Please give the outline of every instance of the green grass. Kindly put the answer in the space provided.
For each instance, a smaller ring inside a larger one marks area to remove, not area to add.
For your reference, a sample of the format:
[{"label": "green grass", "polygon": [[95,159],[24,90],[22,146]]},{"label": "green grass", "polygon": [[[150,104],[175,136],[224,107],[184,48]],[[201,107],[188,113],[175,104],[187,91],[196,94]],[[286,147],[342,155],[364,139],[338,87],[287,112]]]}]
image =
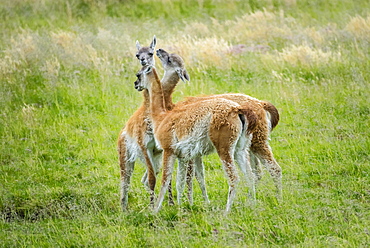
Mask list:
[{"label": "green grass", "polygon": [[[367,247],[370,242],[370,106],[370,13],[369,1],[308,1],[304,0],[256,1],[119,1],[115,0],[95,1],[76,0],[70,1],[1,1],[0,62],[0,247],[245,247]],[[195,182],[194,205],[170,206],[165,202],[159,214],[153,215],[148,207],[149,196],[140,181],[145,169],[140,161],[136,165],[129,197],[129,212],[121,213],[119,202],[119,171],[116,142],[119,131],[141,102],[141,96],[133,87],[136,71],[141,67],[135,57],[135,40],[147,46],[155,33],[159,47],[178,53],[184,57],[191,80],[188,84],[181,83],[173,96],[176,102],[187,96],[232,92],[239,92],[272,102],[279,110],[282,119],[271,135],[271,144],[276,158],[283,170],[283,202],[277,205],[272,181],[266,170],[257,191],[258,205],[252,208],[247,203],[246,186],[241,182],[231,214],[224,216],[227,194],[227,182],[216,154],[205,157],[206,181],[211,202],[209,206],[204,205],[199,187]],[[265,50],[235,52],[231,47],[240,44],[251,50],[261,45]]]}]

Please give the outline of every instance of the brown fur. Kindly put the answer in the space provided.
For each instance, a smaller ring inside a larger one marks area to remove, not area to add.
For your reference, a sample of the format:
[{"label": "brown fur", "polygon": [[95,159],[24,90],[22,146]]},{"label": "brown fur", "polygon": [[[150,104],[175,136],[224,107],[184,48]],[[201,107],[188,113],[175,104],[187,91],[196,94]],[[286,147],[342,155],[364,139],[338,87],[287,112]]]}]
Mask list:
[{"label": "brown fur", "polygon": [[[172,174],[174,160],[175,156],[190,159],[195,156],[204,155],[212,151],[214,146],[224,165],[225,171],[229,179],[229,194],[227,206],[227,211],[229,211],[235,194],[235,187],[238,181],[238,176],[235,169],[233,149],[240,137],[245,135],[243,129],[243,125],[240,115],[248,114],[253,120],[256,119],[254,112],[249,109],[245,109],[233,102],[225,99],[209,99],[199,102],[190,103],[186,105],[177,105],[170,111],[165,110],[162,91],[162,86],[157,74],[155,68],[144,68],[141,71],[147,76],[143,82],[144,88],[149,88],[152,121],[153,119],[155,137],[163,150],[163,169],[162,186],[155,209],[157,212],[161,205]],[[187,145],[193,145],[193,135],[194,131],[196,135],[201,135],[199,142],[206,142],[200,144],[200,148],[193,149]],[[251,181],[251,188],[254,196],[254,186],[252,178]],[[207,135],[212,143],[207,142]],[[246,167],[248,171],[248,165],[241,165]],[[241,151],[245,151],[244,145]],[[189,154],[195,152],[193,156]],[[184,143],[180,145],[180,141]]]},{"label": "brown fur", "polygon": [[[254,159],[252,165],[257,179],[260,179],[262,171],[256,158],[257,157],[263,163],[270,173],[276,185],[278,198],[281,198],[281,168],[274,159],[272,152],[268,144],[269,133],[275,128],[279,121],[279,113],[275,106],[268,102],[259,100],[255,98],[242,94],[222,94],[218,95],[214,95],[198,97],[189,97],[184,101],[177,103],[177,106],[186,105],[190,103],[216,98],[217,99],[224,98],[235,102],[246,108],[251,109],[257,116],[255,123],[250,123],[249,128],[255,127],[251,131],[253,134],[251,154]],[[178,71],[186,72],[182,58],[176,54],[170,54],[162,49],[157,50],[157,54],[160,59],[165,70],[165,75],[167,74],[171,76],[162,81],[163,85],[167,85],[172,87],[170,92],[169,90],[165,98],[172,102],[172,95],[173,90],[179,81],[183,73],[167,73],[167,71],[173,71],[175,67],[177,72]]]},{"label": "brown fur", "polygon": [[279,113],[275,106],[272,104],[268,102],[263,102],[263,108],[270,113],[270,119],[271,127],[271,131],[276,127],[280,119]]},{"label": "brown fur", "polygon": [[249,108],[245,108],[247,109],[242,109],[242,112],[248,121],[248,125],[247,130],[246,130],[248,134],[253,134],[256,128],[258,120],[258,118],[254,111]]},{"label": "brown fur", "polygon": [[[149,135],[153,136],[152,127],[149,116],[149,96],[147,91],[143,92],[144,99],[143,103],[139,109],[131,116],[124,127],[120,132],[118,140],[118,145],[119,159],[121,172],[122,190],[121,195],[122,193],[121,204],[124,211],[127,207],[127,192],[129,188],[131,175],[132,175],[134,164],[134,162],[130,162],[129,160],[132,155],[132,151],[127,148],[127,140],[131,139],[135,140],[138,146],[143,157],[144,161],[147,166],[148,178],[148,184],[150,192],[151,198],[152,203],[154,199],[154,189],[156,181],[156,172],[151,161],[149,157],[148,151],[147,144],[145,144],[145,137]],[[153,150],[152,153],[155,154],[161,152],[157,150]]]},{"label": "brown fur", "polygon": [[[153,164],[150,158],[149,152],[154,160],[162,153],[154,146],[148,148],[148,140],[154,142],[153,130],[150,115],[149,95],[147,90],[143,90],[143,103],[135,113],[131,116],[122,130],[120,131],[117,143],[118,143],[119,162],[120,166],[121,184],[121,201],[122,209],[126,210],[127,206],[128,194],[131,178],[134,168],[134,161],[137,157],[133,155],[137,153],[141,155],[143,161],[147,167],[147,171],[142,178],[142,182],[148,186],[150,194],[150,200],[151,204],[154,204],[154,190],[156,183],[156,174],[160,171]],[[155,35],[149,47],[142,47],[138,41],[136,42],[137,52],[136,56],[142,65],[146,65],[149,64],[154,65],[154,50],[156,43]],[[173,198],[170,184],[169,189],[169,200],[170,204],[173,204]],[[137,145],[137,150],[133,152],[133,148],[126,147],[131,143]]]},{"label": "brown fur", "polygon": [[[180,105],[185,105],[199,101],[203,101],[207,99],[227,99],[235,102],[246,108],[251,109],[257,117],[252,134],[253,134],[251,144],[251,155],[257,157],[262,162],[269,172],[275,183],[278,199],[282,199],[282,172],[280,167],[274,158],[270,146],[268,145],[269,133],[279,123],[279,114],[275,106],[268,102],[259,100],[243,94],[222,94],[218,95],[214,95],[197,97],[189,97],[184,101],[177,104]],[[258,181],[261,177],[261,168],[257,165],[258,161],[253,160],[252,166]],[[268,111],[270,118],[268,121],[266,111]]]}]

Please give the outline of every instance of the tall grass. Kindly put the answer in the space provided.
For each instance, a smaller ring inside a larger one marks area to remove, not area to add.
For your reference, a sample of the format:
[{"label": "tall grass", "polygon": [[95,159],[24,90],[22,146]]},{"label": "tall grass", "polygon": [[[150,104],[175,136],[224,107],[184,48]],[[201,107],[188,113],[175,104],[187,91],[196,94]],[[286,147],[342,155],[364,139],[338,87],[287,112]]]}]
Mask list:
[{"label": "tall grass", "polygon": [[[4,247],[104,247],[138,246],[193,247],[209,246],[216,247],[272,246],[309,247],[366,247],[370,241],[369,204],[370,141],[369,137],[370,95],[369,87],[370,75],[370,3],[366,1],[308,1],[304,0],[258,1],[151,1],[147,0],[131,1],[106,0],[102,1],[73,0],[69,1],[4,1],[0,2],[1,29],[0,34],[0,132],[1,136],[0,165],[0,244]],[[206,181],[212,203],[208,207],[203,204],[199,188],[195,186],[195,204],[172,207],[165,205],[158,215],[153,216],[148,207],[148,194],[140,182],[144,169],[141,163],[137,163],[129,196],[129,213],[121,213],[119,203],[119,173],[115,141],[120,129],[141,103],[141,95],[132,88],[136,72],[140,67],[135,57],[135,40],[147,45],[155,33],[158,39],[157,47],[178,53],[184,58],[192,81],[188,84],[179,84],[174,96],[175,102],[187,96],[232,92],[239,92],[272,102],[281,112],[281,121],[272,134],[270,142],[277,160],[283,169],[284,200],[280,205],[275,202],[271,179],[266,171],[257,191],[258,204],[254,209],[246,205],[246,186],[241,184],[231,214],[224,216],[223,211],[226,202],[227,184],[217,156],[211,155],[205,158]]]}]

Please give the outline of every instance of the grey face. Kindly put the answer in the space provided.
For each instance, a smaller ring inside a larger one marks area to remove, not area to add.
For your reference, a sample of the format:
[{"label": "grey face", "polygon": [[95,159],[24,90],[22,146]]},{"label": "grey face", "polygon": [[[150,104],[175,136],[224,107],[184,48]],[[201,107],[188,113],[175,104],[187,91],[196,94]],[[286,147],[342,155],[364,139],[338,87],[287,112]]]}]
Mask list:
[{"label": "grey face", "polygon": [[156,52],[156,54],[160,60],[164,68],[169,64],[169,58],[170,54],[164,50],[162,49],[158,49]]},{"label": "grey face", "polygon": [[134,86],[136,90],[141,91],[145,88],[142,87],[141,79],[142,75],[143,74],[139,72],[136,74],[137,78],[135,82],[134,81]]},{"label": "grey face", "polygon": [[154,57],[153,57],[155,49],[156,43],[156,37],[154,36],[152,41],[150,45],[147,47],[142,47],[138,41],[136,41],[137,52],[136,55],[137,58],[140,62],[142,66],[144,66],[149,65],[154,66],[155,62]]},{"label": "grey face", "polygon": [[153,54],[154,54],[154,50],[153,50],[148,47],[142,47],[141,50],[140,48],[136,54],[137,59],[139,60],[142,66],[151,65],[155,64],[154,63],[154,59]]},{"label": "grey face", "polygon": [[185,80],[190,81],[190,78],[185,68],[184,62],[182,58],[178,55],[174,53],[170,54],[163,49],[157,49],[156,53],[161,62],[163,67],[166,72],[171,72],[175,71],[178,75],[181,80],[185,82]]},{"label": "grey face", "polygon": [[152,66],[144,66],[137,72],[136,76],[137,78],[135,82],[134,81],[134,86],[136,90],[141,91],[147,88],[147,85],[144,83],[146,82],[145,78],[146,74],[150,73],[152,70]]}]

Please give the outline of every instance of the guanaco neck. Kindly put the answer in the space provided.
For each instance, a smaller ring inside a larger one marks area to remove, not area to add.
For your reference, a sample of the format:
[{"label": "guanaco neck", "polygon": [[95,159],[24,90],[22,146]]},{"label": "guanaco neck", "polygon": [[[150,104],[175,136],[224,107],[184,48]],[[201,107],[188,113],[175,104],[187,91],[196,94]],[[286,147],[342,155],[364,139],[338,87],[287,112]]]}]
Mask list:
[{"label": "guanaco neck", "polygon": [[166,111],[163,93],[162,85],[158,75],[154,67],[153,67],[151,72],[146,75],[147,79],[150,83],[149,91],[150,99],[150,108],[153,121],[158,123],[162,120],[164,115]]},{"label": "guanaco neck", "polygon": [[172,110],[175,104],[173,103],[172,99],[172,95],[174,91],[174,90],[178,83],[180,78],[179,77],[176,72],[171,72],[165,71],[164,75],[161,81],[162,82],[163,94],[166,110]]},{"label": "guanaco neck", "polygon": [[150,100],[149,91],[146,89],[144,89],[143,92],[143,101],[142,105],[146,111],[150,110]]}]

